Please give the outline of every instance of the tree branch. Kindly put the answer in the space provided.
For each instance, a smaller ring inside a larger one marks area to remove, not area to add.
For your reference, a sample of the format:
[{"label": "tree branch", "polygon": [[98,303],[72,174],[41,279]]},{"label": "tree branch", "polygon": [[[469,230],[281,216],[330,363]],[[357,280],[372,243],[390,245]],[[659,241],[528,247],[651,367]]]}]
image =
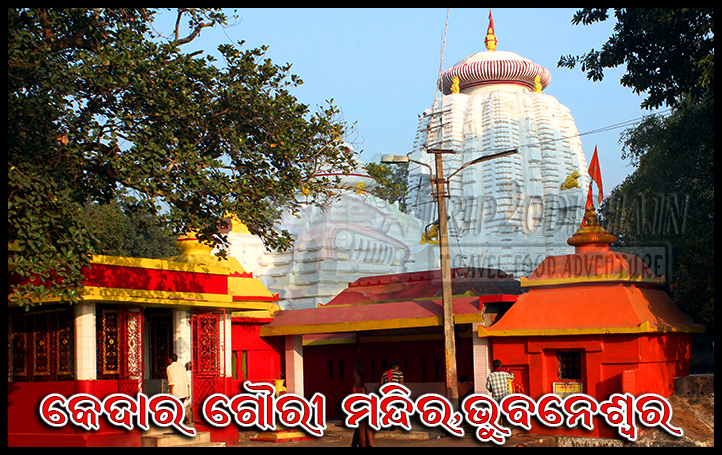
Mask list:
[{"label": "tree branch", "polygon": [[203,28],[210,27],[214,26],[215,21],[210,22],[202,22],[196,25],[196,26],[190,34],[184,38],[180,38],[180,23],[183,16],[187,10],[184,8],[179,8],[175,26],[175,30],[174,35],[175,36],[174,45],[181,46],[190,42],[194,40],[199,35]]}]

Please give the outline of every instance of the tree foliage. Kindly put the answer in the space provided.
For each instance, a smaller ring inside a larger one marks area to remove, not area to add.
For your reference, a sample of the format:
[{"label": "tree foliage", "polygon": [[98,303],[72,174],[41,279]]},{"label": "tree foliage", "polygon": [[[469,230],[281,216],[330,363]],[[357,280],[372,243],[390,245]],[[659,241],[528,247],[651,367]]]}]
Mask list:
[{"label": "tree foliage", "polygon": [[119,192],[133,196],[132,204],[142,207],[177,234],[194,231],[200,240],[211,243],[223,242],[218,235],[219,221],[229,214],[237,216],[272,249],[289,247],[291,235],[273,228],[282,209],[299,207],[295,197],[301,189],[312,196],[324,192],[324,179],[310,179],[321,166],[350,170],[353,157],[347,148],[340,148],[347,129],[332,101],[313,113],[289,92],[303,81],[290,73],[290,65],[275,66],[264,54],[267,48],[243,49],[243,42],[218,46],[223,62],[197,52],[185,53],[182,46],[194,40],[205,27],[226,26],[227,16],[216,9],[177,9],[176,29],[164,40],[155,33],[156,10],[127,8],[8,8],[8,241],[13,243],[12,269],[20,277],[33,280],[11,291],[10,301],[26,306],[52,295],[75,302],[82,279],[81,271],[96,250],[83,211],[91,203],[112,201]]},{"label": "tree foliage", "polygon": [[[646,93],[647,97],[643,103],[643,107],[654,108],[664,105],[674,106],[687,97],[698,100],[706,96],[706,91],[714,85],[714,8],[614,8],[615,25],[613,34],[600,50],[593,50],[578,56],[562,56],[558,65],[574,68],[578,62],[590,80],[598,81],[604,78],[604,69],[626,65],[626,71],[620,81],[623,86],[631,88],[635,93]],[[607,20],[610,8],[584,8],[575,14],[572,23],[587,25]]]},{"label": "tree foliage", "polygon": [[[714,8],[678,9],[636,9],[614,8],[616,23],[613,34],[599,51],[592,50],[581,56],[560,58],[560,66],[574,67],[579,62],[590,80],[602,80],[604,69],[626,64],[626,72],[620,83],[638,93],[647,94],[642,107],[655,108],[667,104],[673,112],[668,116],[652,115],[635,127],[624,132],[620,140],[623,144],[623,157],[630,160],[636,170],[603,201],[600,212],[610,230],[619,236],[619,245],[630,247],[666,246],[672,259],[670,290],[676,303],[695,321],[714,325]],[[588,25],[609,18],[609,8],[587,8],[577,12],[572,23]]]},{"label": "tree foliage", "polygon": [[376,180],[377,184],[372,193],[376,196],[391,203],[399,202],[399,209],[406,214],[406,196],[408,188],[408,163],[388,166],[384,164],[370,163],[366,165],[366,169],[370,176]]},{"label": "tree foliage", "polygon": [[681,104],[669,117],[651,116],[635,128],[625,132],[623,136],[625,153],[636,163],[636,169],[604,201],[600,210],[608,229],[618,234],[619,245],[627,247],[665,247],[671,258],[671,269],[667,270],[671,290],[675,301],[694,321],[714,324],[714,142],[713,103]]},{"label": "tree foliage", "polygon": [[87,205],[83,213],[85,217],[85,224],[88,228],[93,239],[94,252],[98,254],[116,256],[147,258],[168,258],[179,254],[178,250],[175,245],[177,237],[166,225],[158,224],[154,215],[133,204],[133,200],[125,197],[121,197],[108,203],[92,203]]}]

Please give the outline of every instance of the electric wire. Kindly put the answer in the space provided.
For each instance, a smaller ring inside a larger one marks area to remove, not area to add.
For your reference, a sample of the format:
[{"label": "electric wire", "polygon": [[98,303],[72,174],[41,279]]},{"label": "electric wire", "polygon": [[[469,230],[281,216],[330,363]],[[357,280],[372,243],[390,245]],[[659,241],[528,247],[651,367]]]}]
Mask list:
[{"label": "electric wire", "polygon": [[568,136],[558,138],[541,140],[535,144],[521,144],[516,147],[518,148],[536,146],[543,144],[552,143],[584,136],[592,135],[610,131],[621,128],[628,128],[639,124],[652,115],[665,115],[671,112],[671,108],[661,111],[617,123],[580,133]]}]

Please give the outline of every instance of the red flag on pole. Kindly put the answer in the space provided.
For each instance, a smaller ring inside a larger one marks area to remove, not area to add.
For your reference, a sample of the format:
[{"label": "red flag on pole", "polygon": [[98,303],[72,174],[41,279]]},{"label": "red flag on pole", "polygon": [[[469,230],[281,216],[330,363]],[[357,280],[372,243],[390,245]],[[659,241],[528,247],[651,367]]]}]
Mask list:
[{"label": "red flag on pole", "polygon": [[592,184],[596,182],[599,190],[598,203],[602,203],[601,202],[603,198],[603,194],[601,172],[598,157],[597,150],[596,145],[593,156],[588,170],[591,179],[588,194],[588,198],[586,206],[587,210],[591,206],[593,206]]}]

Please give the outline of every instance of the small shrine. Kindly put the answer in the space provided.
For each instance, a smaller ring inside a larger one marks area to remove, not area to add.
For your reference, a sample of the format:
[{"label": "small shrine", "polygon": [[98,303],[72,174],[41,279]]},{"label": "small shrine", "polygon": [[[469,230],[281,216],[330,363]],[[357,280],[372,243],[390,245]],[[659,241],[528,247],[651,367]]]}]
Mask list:
[{"label": "small shrine", "polygon": [[[616,393],[637,396],[650,392],[666,398],[674,393],[674,377],[689,376],[691,334],[703,331],[703,326],[696,325],[683,314],[663,289],[664,278],[655,275],[638,256],[611,251],[609,245],[617,239],[599,224],[593,206],[586,209],[583,224],[567,243],[575,248],[575,254],[547,257],[530,276],[520,280],[521,286],[526,292],[518,296],[514,304],[490,325],[478,327],[478,337],[490,340],[491,354],[520,380],[527,395],[536,400],[546,394],[556,394],[563,397],[575,393],[583,393],[601,402]],[[602,418],[597,418],[593,432],[580,428],[533,426],[531,433],[615,437],[615,432],[605,425]]]}]

